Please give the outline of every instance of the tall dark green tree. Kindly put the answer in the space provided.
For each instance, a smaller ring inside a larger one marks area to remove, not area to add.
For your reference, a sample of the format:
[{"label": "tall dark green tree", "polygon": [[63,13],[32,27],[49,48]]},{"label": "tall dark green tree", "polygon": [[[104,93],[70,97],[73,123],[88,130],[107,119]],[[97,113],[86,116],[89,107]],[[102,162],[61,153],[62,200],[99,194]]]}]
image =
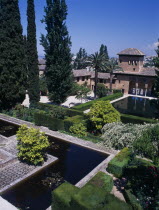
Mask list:
[{"label": "tall dark green tree", "polygon": [[109,57],[107,47],[106,45],[102,44],[100,47],[99,53],[100,55],[104,55],[107,61],[108,59],[109,61]]},{"label": "tall dark green tree", "polygon": [[0,105],[1,109],[8,109],[15,106],[18,103],[22,103],[25,98],[26,88],[26,71],[25,67],[24,44],[22,33],[22,27],[20,21],[20,14],[18,4],[18,0],[1,0],[0,3]]},{"label": "tall dark green tree", "polygon": [[67,10],[67,6],[65,0],[47,0],[45,10],[45,14],[43,22],[45,22],[46,26],[47,36],[42,35],[41,39],[41,43],[43,46],[45,51],[46,67],[46,71],[45,73],[47,85],[49,93],[49,99],[53,102],[57,104],[64,102],[69,95],[73,83],[72,80],[72,76],[71,59],[72,61],[70,46],[71,48],[71,43],[68,31],[66,26]]},{"label": "tall dark green tree", "polygon": [[27,3],[28,3],[27,12],[28,25],[27,30],[27,58],[28,76],[28,91],[30,103],[30,106],[34,106],[40,99],[39,80],[39,75],[38,60],[37,47],[36,32],[35,15],[34,0],[28,0]]},{"label": "tall dark green tree", "polygon": [[80,48],[78,53],[76,54],[76,58],[74,64],[74,69],[84,69],[88,66],[87,57],[88,59],[87,54],[87,53],[85,49],[84,48]]}]

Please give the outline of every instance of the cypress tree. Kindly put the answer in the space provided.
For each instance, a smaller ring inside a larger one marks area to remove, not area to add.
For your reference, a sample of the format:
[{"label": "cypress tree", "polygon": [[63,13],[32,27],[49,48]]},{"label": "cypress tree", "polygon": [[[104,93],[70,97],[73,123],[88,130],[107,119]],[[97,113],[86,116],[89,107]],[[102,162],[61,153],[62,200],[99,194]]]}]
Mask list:
[{"label": "cypress tree", "polygon": [[30,106],[34,106],[40,100],[39,81],[39,77],[38,58],[37,49],[36,32],[35,15],[34,0],[28,0],[27,3],[28,3],[27,12],[28,21],[27,34],[27,56],[28,74],[28,91],[30,103]]},{"label": "cypress tree", "polygon": [[18,0],[1,0],[0,3],[0,109],[8,109],[15,106],[18,103],[22,103],[25,98],[26,88],[26,73],[24,57],[25,57],[24,52],[24,45],[22,33],[22,27],[20,21],[20,14],[18,4]]},{"label": "cypress tree", "polygon": [[45,52],[46,65],[46,69],[45,73],[47,85],[49,93],[49,99],[53,102],[57,104],[64,102],[69,95],[70,90],[72,86],[72,79],[71,56],[71,50],[70,52],[71,43],[68,31],[66,25],[67,10],[67,6],[64,0],[46,0],[47,5],[45,8],[45,12],[46,14],[43,21],[46,25],[47,36],[42,35],[41,40],[41,44],[43,45]]},{"label": "cypress tree", "polygon": [[74,64],[74,69],[85,69],[88,65],[87,58],[88,58],[86,50],[82,48],[80,48],[78,53],[76,54],[76,58]]},{"label": "cypress tree", "polygon": [[109,60],[108,49],[107,51],[107,46],[102,44],[99,51],[100,55],[103,55],[101,54],[105,55],[106,60]]}]

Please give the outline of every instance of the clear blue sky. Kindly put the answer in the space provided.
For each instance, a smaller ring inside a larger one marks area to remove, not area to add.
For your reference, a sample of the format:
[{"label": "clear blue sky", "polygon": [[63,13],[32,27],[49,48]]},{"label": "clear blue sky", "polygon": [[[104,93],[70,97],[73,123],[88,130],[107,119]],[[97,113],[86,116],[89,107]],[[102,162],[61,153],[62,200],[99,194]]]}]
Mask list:
[{"label": "clear blue sky", "polygon": [[[80,47],[85,48],[88,53],[92,53],[96,52],[99,48],[101,44],[105,44],[108,48],[108,52],[110,56],[115,56],[120,51],[126,48],[132,47],[133,48],[137,48],[141,50],[148,55],[155,55],[154,48],[158,38],[159,38],[159,0],[66,0],[68,7],[68,12],[67,25],[72,42],[72,52],[76,54]],[[43,18],[44,12],[44,6],[47,0],[35,0],[36,14],[37,31],[38,51],[40,56],[44,54],[42,47],[39,43],[40,36],[41,32],[45,34],[45,25],[39,21]],[[27,22],[26,15],[26,4],[27,0],[19,0],[20,9],[21,13],[21,20],[23,27],[25,35],[26,33]]]}]

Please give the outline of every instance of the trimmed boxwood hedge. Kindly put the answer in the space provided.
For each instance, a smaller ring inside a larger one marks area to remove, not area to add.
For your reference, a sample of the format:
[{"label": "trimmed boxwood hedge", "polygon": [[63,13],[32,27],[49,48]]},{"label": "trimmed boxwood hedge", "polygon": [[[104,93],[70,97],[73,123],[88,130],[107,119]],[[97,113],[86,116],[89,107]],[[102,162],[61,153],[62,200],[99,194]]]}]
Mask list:
[{"label": "trimmed boxwood hedge", "polygon": [[132,115],[122,114],[121,115],[121,121],[124,123],[132,123],[137,124],[152,123],[156,123],[159,121],[152,119],[146,118]]},{"label": "trimmed boxwood hedge", "polygon": [[139,202],[137,200],[135,196],[135,194],[134,196],[131,192],[131,190],[124,190],[123,194],[126,201],[128,203],[131,205],[133,210],[142,210],[143,209]]},{"label": "trimmed boxwood hedge", "polygon": [[71,200],[73,195],[77,193],[79,190],[79,188],[78,188],[73,185],[69,183],[64,183],[61,185],[52,192],[52,209],[55,210],[65,210],[69,209],[68,210],[72,209],[70,205]]},{"label": "trimmed boxwood hedge", "polygon": [[70,130],[69,130],[71,126],[75,125],[76,124],[82,123],[85,124],[85,120],[84,116],[79,115],[75,115],[77,116],[70,117],[64,120],[64,130],[68,132],[70,132]]},{"label": "trimmed boxwood hedge", "polygon": [[57,119],[52,117],[47,114],[42,113],[38,112],[34,114],[34,119],[35,125],[48,127],[50,129],[56,131],[60,130],[64,130],[64,121],[60,119]]},{"label": "trimmed boxwood hedge", "polygon": [[37,108],[41,110],[48,111],[53,111],[55,107],[56,109],[58,108],[62,109],[61,108],[66,112],[66,116],[70,117],[78,115],[82,115],[85,114],[81,111],[76,110],[72,109],[59,106],[50,104],[42,103],[38,102],[40,103],[37,103]]},{"label": "trimmed boxwood hedge", "polygon": [[121,150],[108,164],[108,166],[107,171],[111,173],[116,177],[118,178],[122,177],[122,176],[124,172],[124,170],[128,165],[131,160],[132,154],[131,150],[129,148],[125,148]]},{"label": "trimmed boxwood hedge", "polygon": [[69,209],[78,210],[97,210],[95,209],[108,210],[130,210],[132,209],[131,206],[120,200],[113,195],[108,193],[102,189],[98,187],[90,185],[87,185],[80,189],[79,192],[72,197],[72,200],[70,204],[71,208]]},{"label": "trimmed boxwood hedge", "polygon": [[93,104],[94,103],[98,101],[105,101],[109,100],[110,101],[114,100],[123,96],[123,93],[115,93],[115,94],[104,97],[91,101],[90,101],[86,103],[82,104],[72,107],[72,109],[80,111],[84,111],[90,109],[90,108]]},{"label": "trimmed boxwood hedge", "polygon": [[114,184],[113,183],[113,178],[109,175],[108,175],[103,172],[99,172],[85,185],[90,185],[98,187],[104,190],[104,191],[109,193],[109,191],[110,193],[112,189]]}]

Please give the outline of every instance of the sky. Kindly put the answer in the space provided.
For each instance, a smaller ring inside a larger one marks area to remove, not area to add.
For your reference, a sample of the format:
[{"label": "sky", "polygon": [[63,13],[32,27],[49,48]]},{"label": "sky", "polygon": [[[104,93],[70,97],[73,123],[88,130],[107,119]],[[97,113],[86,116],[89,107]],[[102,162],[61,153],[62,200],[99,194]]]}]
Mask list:
[{"label": "sky", "polygon": [[[85,48],[88,54],[92,54],[99,50],[101,44],[107,45],[109,56],[115,58],[117,53],[127,48],[137,48],[142,51],[148,56],[155,55],[155,49],[157,45],[157,41],[159,37],[159,14],[158,10],[159,6],[159,0],[66,0],[68,8],[68,15],[66,23],[68,28],[69,34],[71,36],[72,46],[72,53],[76,54],[78,52],[80,47]],[[46,0],[35,0],[36,19],[37,31],[37,44],[39,57],[44,55],[43,49],[39,42],[41,34],[46,34],[45,28],[45,24],[40,23],[45,13],[44,12],[44,7],[46,3]],[[27,0],[19,0],[19,4],[21,15],[21,22],[23,26],[23,33],[26,34],[27,23],[26,10],[27,4]]]}]

